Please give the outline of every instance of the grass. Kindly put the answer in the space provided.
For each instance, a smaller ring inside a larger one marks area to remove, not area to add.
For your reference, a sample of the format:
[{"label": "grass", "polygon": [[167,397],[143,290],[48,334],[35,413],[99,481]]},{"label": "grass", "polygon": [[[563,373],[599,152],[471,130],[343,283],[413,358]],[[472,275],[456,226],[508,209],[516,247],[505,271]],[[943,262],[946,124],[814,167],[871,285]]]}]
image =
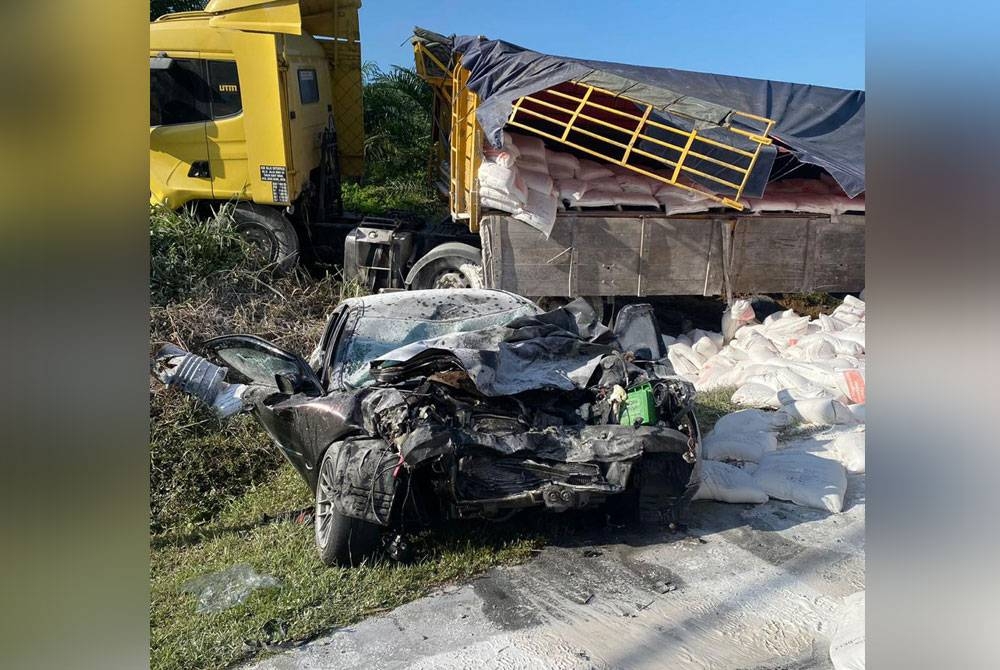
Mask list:
[{"label": "grass", "polygon": [[702,436],[706,435],[720,418],[725,415],[744,408],[732,402],[731,398],[735,391],[736,387],[722,387],[707,391],[699,391],[696,397],[695,413]]},{"label": "grass", "polygon": [[[520,525],[498,526],[463,524],[418,536],[414,543],[418,559],[408,566],[381,562],[350,569],[327,568],[317,558],[311,525],[289,521],[267,522],[272,516],[309,505],[311,498],[306,486],[290,466],[282,467],[268,483],[251,488],[243,497],[234,500],[195,534],[170,532],[154,536],[151,563],[151,667],[161,670],[221,668],[275,651],[327,631],[391,609],[427,593],[436,586],[471,578],[494,566],[526,560],[542,543],[538,534]],[[222,612],[196,614],[196,598],[182,590],[186,581],[198,576],[212,573],[240,563],[250,564],[256,572],[278,578],[281,587],[253,592],[245,602]]]},{"label": "grass", "polygon": [[[285,464],[263,481],[232,497],[207,521],[159,532],[152,537],[151,667],[160,670],[221,668],[281,650],[334,629],[392,609],[421,596],[444,584],[469,580],[493,567],[527,561],[543,544],[579,532],[568,516],[527,513],[504,524],[456,523],[420,534],[413,541],[417,559],[408,565],[379,562],[352,569],[329,568],[321,564],[315,550],[312,526],[295,522],[287,512],[300,510],[312,504],[311,494],[297,473]],[[218,613],[196,613],[196,597],[183,591],[186,581],[242,563],[249,564],[257,573],[276,577],[282,586],[253,592],[244,603]],[[696,411],[704,433],[725,413],[738,409],[729,401],[733,389],[700,394]]]},{"label": "grass", "polygon": [[445,215],[446,211],[441,200],[429,185],[425,174],[415,174],[395,177],[381,183],[360,185],[352,182],[344,182],[342,189],[345,210],[367,215],[389,216],[395,214],[401,214],[423,220],[427,220]]}]

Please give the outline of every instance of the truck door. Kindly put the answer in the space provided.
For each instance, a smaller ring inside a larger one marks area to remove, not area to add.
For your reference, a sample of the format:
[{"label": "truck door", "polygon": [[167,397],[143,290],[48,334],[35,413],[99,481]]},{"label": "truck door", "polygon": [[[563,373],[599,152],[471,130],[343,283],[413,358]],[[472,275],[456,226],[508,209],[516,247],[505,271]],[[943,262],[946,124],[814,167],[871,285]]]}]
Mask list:
[{"label": "truck door", "polygon": [[249,184],[249,174],[247,144],[244,122],[241,84],[236,61],[210,58],[206,62],[211,95],[211,120],[207,125],[209,158],[213,195],[217,201],[246,197]]},{"label": "truck door", "polygon": [[152,198],[171,207],[178,207],[192,200],[211,197],[212,189],[206,126],[211,117],[211,100],[205,61],[199,58],[173,58],[161,56],[151,58],[150,81],[151,116],[150,121],[150,185]]}]

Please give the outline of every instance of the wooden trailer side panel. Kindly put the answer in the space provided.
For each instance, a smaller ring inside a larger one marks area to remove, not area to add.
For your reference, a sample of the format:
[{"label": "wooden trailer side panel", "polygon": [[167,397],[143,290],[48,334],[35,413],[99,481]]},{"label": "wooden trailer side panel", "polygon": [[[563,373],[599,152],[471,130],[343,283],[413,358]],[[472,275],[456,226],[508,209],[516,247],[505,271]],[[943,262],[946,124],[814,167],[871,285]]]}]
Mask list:
[{"label": "wooden trailer side panel", "polygon": [[531,296],[573,296],[722,295],[725,291],[724,255],[729,252],[729,278],[733,292],[857,291],[864,287],[864,216],[843,216],[836,220],[820,216],[718,217],[692,215],[688,217],[649,216],[633,214],[617,215],[560,214],[549,238],[527,225],[504,215],[488,215],[481,220],[485,285]]}]

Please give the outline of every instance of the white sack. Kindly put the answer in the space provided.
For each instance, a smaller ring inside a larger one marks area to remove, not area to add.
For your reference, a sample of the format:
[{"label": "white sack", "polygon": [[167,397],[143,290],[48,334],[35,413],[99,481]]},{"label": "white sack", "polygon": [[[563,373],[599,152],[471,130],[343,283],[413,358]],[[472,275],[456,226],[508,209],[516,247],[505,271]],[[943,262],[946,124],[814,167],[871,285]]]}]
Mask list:
[{"label": "white sack", "polygon": [[789,425],[791,418],[786,413],[754,409],[746,409],[730,413],[719,419],[714,426],[712,431],[719,434],[770,431]]},{"label": "white sack", "polygon": [[567,200],[573,202],[578,200],[584,196],[589,187],[588,183],[582,180],[576,179],[558,179],[554,186],[558,189],[560,199]]},{"label": "white sack", "polygon": [[830,447],[838,454],[838,459],[849,473],[856,474],[865,473],[865,430],[844,431],[837,434],[831,441]]},{"label": "white sack", "polygon": [[527,170],[541,173],[548,174],[548,167],[544,159],[540,159],[533,157],[521,157],[517,163],[517,168],[523,170]]},{"label": "white sack", "polygon": [[546,148],[545,153],[546,161],[551,169],[557,167],[561,169],[568,170],[571,174],[575,174],[579,168],[579,161],[576,156],[569,153],[554,151]]},{"label": "white sack", "polygon": [[505,193],[487,187],[480,189],[480,203],[485,208],[495,209],[509,213],[516,213],[525,203],[519,202]]},{"label": "white sack", "polygon": [[618,177],[613,175],[610,177],[588,180],[589,188],[595,191],[601,191],[609,193],[620,194],[624,193],[618,181]]},{"label": "white sack", "polygon": [[736,404],[749,407],[762,408],[776,408],[780,406],[774,389],[758,383],[745,383],[738,388],[734,393],[730,401]]},{"label": "white sack", "polygon": [[552,178],[545,172],[538,172],[518,167],[518,174],[523,180],[528,189],[540,192],[544,194],[550,193],[553,189],[554,184]]},{"label": "white sack", "polygon": [[549,193],[543,193],[529,188],[527,201],[524,207],[513,214],[513,218],[521,221],[543,232],[546,236],[550,234],[556,218],[557,206],[557,197]]},{"label": "white sack", "polygon": [[508,148],[497,149],[490,146],[483,149],[483,153],[486,161],[495,163],[500,166],[509,169],[513,168],[516,164],[519,154],[518,150],[512,146]]},{"label": "white sack", "polygon": [[708,460],[717,461],[730,460],[759,462],[764,454],[777,449],[777,440],[774,433],[766,431],[759,431],[738,433],[734,432],[717,432],[713,430],[702,439],[702,457]]},{"label": "white sack", "polygon": [[695,329],[687,333],[693,342],[703,337],[707,337],[715,345],[716,349],[721,350],[724,345],[724,339],[721,332],[708,331],[700,329]]},{"label": "white sack", "polygon": [[479,167],[477,174],[481,188],[486,187],[505,192],[509,192],[514,185],[516,174],[515,170],[505,167],[493,162],[485,161]]},{"label": "white sack", "polygon": [[794,418],[805,423],[820,425],[852,424],[856,423],[854,416],[845,405],[837,400],[824,398],[815,398],[811,399],[798,399],[791,402],[782,404],[781,409]]},{"label": "white sack", "polygon": [[685,343],[679,338],[677,342],[671,347],[675,348],[678,353],[686,358],[699,369],[704,365],[706,361],[705,357],[694,351],[691,345]]},{"label": "white sack", "polygon": [[865,424],[866,405],[864,403],[860,404],[849,405],[848,408],[858,423]]},{"label": "white sack", "polygon": [[865,622],[865,591],[861,591],[847,597],[838,612],[832,635],[829,654],[835,670],[865,670],[865,643],[866,639]]},{"label": "white sack", "polygon": [[648,195],[653,201],[653,187],[649,179],[641,175],[629,172],[616,175],[617,180],[620,187],[626,193],[634,193]]},{"label": "white sack", "polygon": [[615,199],[618,193],[609,193],[604,191],[587,189],[589,190],[580,198],[574,202],[571,202],[572,206],[583,207],[610,207],[615,205]]},{"label": "white sack", "polygon": [[752,477],[770,497],[788,501],[804,506],[839,513],[843,507],[843,501],[847,483],[844,467],[838,462],[807,453],[779,451],[764,455]]},{"label": "white sack", "polygon": [[834,378],[839,389],[852,403],[856,403],[864,404],[866,401],[865,369],[848,368],[836,370]]},{"label": "white sack", "polygon": [[757,504],[767,502],[768,496],[750,474],[737,467],[726,463],[705,460],[700,463],[700,486],[692,499],[697,500],[707,499],[730,503],[748,503]]},{"label": "white sack", "polygon": [[547,166],[548,174],[554,179],[572,179],[576,176],[575,171],[563,165],[550,165]]},{"label": "white sack", "polygon": [[694,343],[692,345],[692,349],[707,360],[719,353],[720,348],[711,338],[705,335],[695,339]]},{"label": "white sack", "polygon": [[539,138],[515,133],[510,133],[510,138],[520,153],[521,159],[533,159],[538,161],[545,162],[546,158],[546,148],[543,140]]},{"label": "white sack", "polygon": [[659,203],[652,195],[633,192],[624,192],[615,196],[614,200],[616,205],[625,206],[644,207],[659,208]]},{"label": "white sack", "polygon": [[698,367],[687,358],[681,355],[679,351],[674,349],[679,345],[675,344],[668,347],[668,352],[667,357],[673,368],[675,373],[682,376],[697,375],[699,371]]},{"label": "white sack", "polygon": [[594,161],[586,159],[580,159],[576,174],[577,178],[587,181],[592,181],[606,178],[613,177],[615,173],[603,165]]},{"label": "white sack", "polygon": [[756,318],[750,301],[743,299],[739,299],[734,301],[732,306],[727,306],[722,315],[722,331],[724,336],[724,340],[728,342],[734,338],[738,330]]}]

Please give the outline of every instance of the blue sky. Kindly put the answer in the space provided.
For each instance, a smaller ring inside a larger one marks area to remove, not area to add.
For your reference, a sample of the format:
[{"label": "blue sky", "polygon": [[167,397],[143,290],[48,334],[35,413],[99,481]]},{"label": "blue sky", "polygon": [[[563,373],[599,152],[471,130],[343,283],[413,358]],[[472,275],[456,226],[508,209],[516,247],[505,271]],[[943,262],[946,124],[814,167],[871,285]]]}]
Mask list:
[{"label": "blue sky", "polygon": [[414,24],[446,34],[482,34],[552,54],[848,88],[865,88],[865,0],[793,0],[698,2],[691,0],[610,0],[605,2],[554,0],[503,0],[486,2],[446,0],[411,2],[400,0],[362,0],[361,21],[363,59],[384,67],[395,64],[412,66],[412,52],[407,41]]}]

